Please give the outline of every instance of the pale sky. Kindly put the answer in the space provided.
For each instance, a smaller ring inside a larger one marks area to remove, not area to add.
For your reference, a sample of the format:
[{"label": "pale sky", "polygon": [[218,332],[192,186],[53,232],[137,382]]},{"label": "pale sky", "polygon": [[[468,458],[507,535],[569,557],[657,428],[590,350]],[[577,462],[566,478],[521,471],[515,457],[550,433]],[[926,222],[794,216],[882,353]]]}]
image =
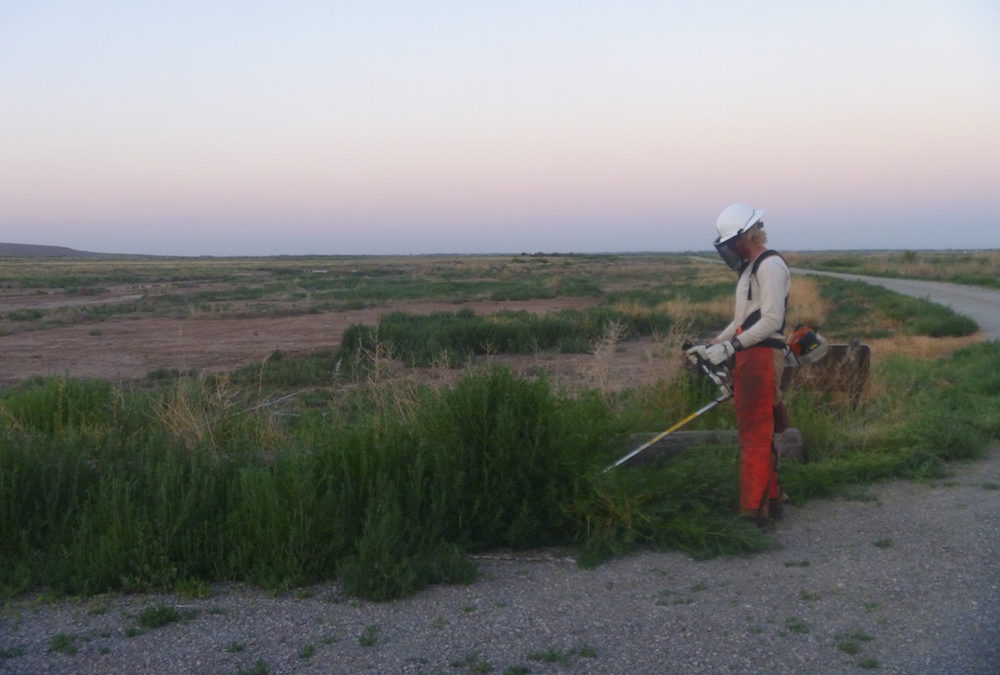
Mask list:
[{"label": "pale sky", "polygon": [[468,1],[90,1],[0,0],[0,241],[125,253],[219,255],[648,251],[709,250],[718,212],[736,200],[764,208],[772,246],[785,250],[879,248],[1000,248],[1000,4],[994,0],[774,1]]}]

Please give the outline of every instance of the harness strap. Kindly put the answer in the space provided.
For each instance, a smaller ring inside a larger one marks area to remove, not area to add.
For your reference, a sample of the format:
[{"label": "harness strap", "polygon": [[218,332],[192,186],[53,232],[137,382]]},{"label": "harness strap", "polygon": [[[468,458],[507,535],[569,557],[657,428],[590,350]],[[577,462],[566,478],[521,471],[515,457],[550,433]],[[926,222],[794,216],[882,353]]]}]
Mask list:
[{"label": "harness strap", "polygon": [[[775,250],[768,249],[763,252],[754,260],[748,282],[747,300],[752,302],[752,279],[756,274],[761,263],[767,258],[776,255],[783,258],[779,252]],[[740,327],[742,331],[746,331],[761,319],[761,310],[758,308],[748,316]],[[785,345],[784,341],[774,338],[768,338],[761,341],[753,346],[763,346],[778,349],[784,349]],[[785,317],[783,317],[782,323],[778,331],[783,333],[785,325]],[[740,271],[740,275],[745,270],[747,265],[744,264]],[[786,311],[788,297],[786,295]]]}]

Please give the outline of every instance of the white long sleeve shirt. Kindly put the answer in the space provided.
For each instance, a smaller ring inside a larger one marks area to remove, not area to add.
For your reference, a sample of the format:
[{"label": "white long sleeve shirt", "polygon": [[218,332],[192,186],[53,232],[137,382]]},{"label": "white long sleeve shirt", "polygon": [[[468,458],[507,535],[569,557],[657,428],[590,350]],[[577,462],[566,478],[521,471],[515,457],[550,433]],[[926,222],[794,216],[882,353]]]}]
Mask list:
[{"label": "white long sleeve shirt", "polygon": [[[776,338],[784,340],[781,330],[785,317],[786,300],[789,290],[789,271],[783,259],[777,255],[772,255],[761,262],[756,274],[751,275],[752,264],[747,265],[741,274],[736,287],[734,320],[715,338],[720,342],[728,341],[736,336],[738,327],[757,309],[761,309],[761,317],[754,325],[740,334],[739,341],[744,348],[752,346],[767,338]],[[750,287],[752,300],[748,300],[748,286]]]}]

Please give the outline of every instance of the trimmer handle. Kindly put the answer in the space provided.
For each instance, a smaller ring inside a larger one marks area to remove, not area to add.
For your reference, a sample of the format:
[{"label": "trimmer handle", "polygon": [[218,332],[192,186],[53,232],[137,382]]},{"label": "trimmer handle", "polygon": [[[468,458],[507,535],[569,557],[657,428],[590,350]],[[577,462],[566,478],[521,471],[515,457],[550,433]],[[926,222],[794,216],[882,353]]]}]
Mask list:
[{"label": "trimmer handle", "polygon": [[[720,392],[720,396],[724,399],[732,396],[731,380],[731,376],[728,369],[723,365],[714,367],[697,353],[693,355],[699,369],[713,381],[719,388]],[[686,339],[682,345],[682,349],[686,352],[696,345],[690,339]]]}]

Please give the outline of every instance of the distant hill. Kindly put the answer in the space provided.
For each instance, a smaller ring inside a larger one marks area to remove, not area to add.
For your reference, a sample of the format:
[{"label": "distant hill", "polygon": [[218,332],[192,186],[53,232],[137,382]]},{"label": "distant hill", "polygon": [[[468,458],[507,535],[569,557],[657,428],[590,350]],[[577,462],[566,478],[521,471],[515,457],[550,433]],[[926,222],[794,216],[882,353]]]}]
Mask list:
[{"label": "distant hill", "polygon": [[0,243],[0,258],[6,258],[17,257],[22,258],[61,257],[84,258],[103,258],[114,257],[113,254],[105,254],[76,250],[69,247],[41,245],[6,243]]}]

